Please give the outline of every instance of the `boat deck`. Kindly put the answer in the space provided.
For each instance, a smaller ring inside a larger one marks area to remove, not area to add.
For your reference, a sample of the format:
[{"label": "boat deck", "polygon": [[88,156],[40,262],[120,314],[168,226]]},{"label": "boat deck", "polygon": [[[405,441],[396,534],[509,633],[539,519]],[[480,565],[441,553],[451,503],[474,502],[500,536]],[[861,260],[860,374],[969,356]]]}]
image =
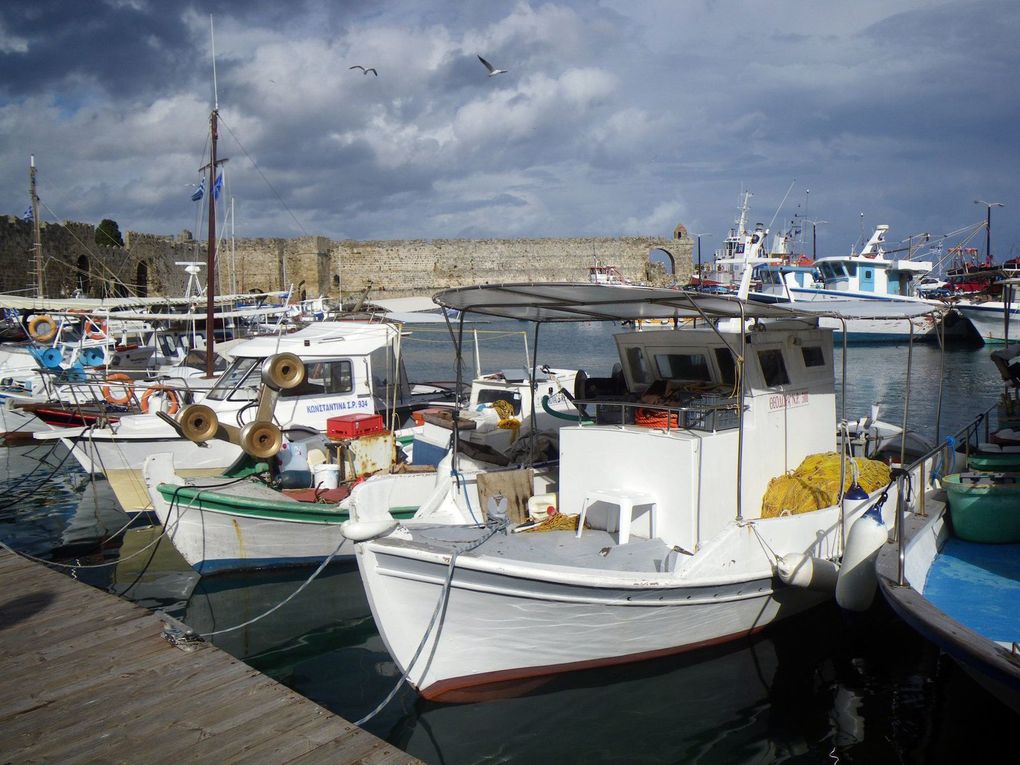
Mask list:
[{"label": "boat deck", "polygon": [[187,653],[162,638],[163,622],[146,609],[0,549],[0,637],[3,647],[0,664],[0,762],[179,762],[220,764],[239,762],[307,763],[408,763],[419,761],[206,643]]},{"label": "boat deck", "polygon": [[924,587],[924,596],[947,615],[981,635],[1000,643],[1020,642],[1017,616],[1020,612],[1020,544],[979,544],[952,538],[947,541],[933,563]]}]

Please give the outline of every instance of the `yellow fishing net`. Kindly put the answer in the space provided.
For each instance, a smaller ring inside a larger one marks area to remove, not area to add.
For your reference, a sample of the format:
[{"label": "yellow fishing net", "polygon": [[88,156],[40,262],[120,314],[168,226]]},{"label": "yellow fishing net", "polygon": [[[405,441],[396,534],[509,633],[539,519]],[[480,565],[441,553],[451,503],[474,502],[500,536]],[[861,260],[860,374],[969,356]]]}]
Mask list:
[{"label": "yellow fishing net", "polygon": [[[834,452],[808,455],[794,472],[770,480],[763,500],[761,517],[768,518],[808,512],[836,504],[839,496],[840,472],[840,455]],[[868,494],[887,485],[890,479],[890,467],[883,462],[854,457],[859,473],[858,483]],[[849,458],[846,458],[844,486],[848,489],[853,481],[853,472]]]},{"label": "yellow fishing net", "polygon": [[500,399],[495,401],[492,405],[497,414],[500,418],[497,427],[512,430],[511,443],[516,441],[521,424],[521,420],[514,418],[514,409],[512,404],[505,400]]}]

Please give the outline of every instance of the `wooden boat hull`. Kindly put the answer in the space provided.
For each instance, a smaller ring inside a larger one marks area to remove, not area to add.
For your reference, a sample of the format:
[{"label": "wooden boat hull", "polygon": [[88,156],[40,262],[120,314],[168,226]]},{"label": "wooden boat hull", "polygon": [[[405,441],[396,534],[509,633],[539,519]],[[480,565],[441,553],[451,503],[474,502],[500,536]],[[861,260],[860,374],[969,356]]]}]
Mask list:
[{"label": "wooden boat hull", "polygon": [[1020,542],[1020,485],[1017,474],[989,473],[964,473],[945,476],[942,483],[948,497],[949,513],[956,536],[967,541],[985,543],[1009,543]]}]

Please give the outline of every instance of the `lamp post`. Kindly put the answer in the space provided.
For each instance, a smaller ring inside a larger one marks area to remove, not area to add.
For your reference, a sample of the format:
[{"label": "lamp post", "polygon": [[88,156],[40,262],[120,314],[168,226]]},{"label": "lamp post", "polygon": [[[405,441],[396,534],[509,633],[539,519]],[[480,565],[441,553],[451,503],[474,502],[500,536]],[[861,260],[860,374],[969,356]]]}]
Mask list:
[{"label": "lamp post", "polygon": [[701,237],[710,237],[712,233],[696,233],[697,245],[697,251],[698,265],[697,270],[699,282],[699,287],[702,286],[701,274],[702,270],[701,245]]},{"label": "lamp post", "polygon": [[986,262],[991,265],[990,240],[990,221],[991,209],[994,207],[1005,207],[1004,203],[996,202],[988,202],[981,200],[974,200],[974,204],[980,204],[985,205],[987,209],[986,228]]}]

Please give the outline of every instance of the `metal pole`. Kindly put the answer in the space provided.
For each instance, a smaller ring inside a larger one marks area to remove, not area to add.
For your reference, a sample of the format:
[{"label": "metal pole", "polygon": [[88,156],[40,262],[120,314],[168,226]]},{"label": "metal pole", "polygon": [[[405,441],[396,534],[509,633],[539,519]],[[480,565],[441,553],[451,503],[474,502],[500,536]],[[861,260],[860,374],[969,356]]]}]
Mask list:
[{"label": "metal pole", "polygon": [[740,303],[740,346],[741,350],[739,366],[740,382],[739,401],[738,440],[736,496],[737,509],[736,520],[742,522],[742,476],[743,458],[744,424],[745,379],[744,370],[744,361],[746,357],[746,322],[744,314],[744,304]]}]

